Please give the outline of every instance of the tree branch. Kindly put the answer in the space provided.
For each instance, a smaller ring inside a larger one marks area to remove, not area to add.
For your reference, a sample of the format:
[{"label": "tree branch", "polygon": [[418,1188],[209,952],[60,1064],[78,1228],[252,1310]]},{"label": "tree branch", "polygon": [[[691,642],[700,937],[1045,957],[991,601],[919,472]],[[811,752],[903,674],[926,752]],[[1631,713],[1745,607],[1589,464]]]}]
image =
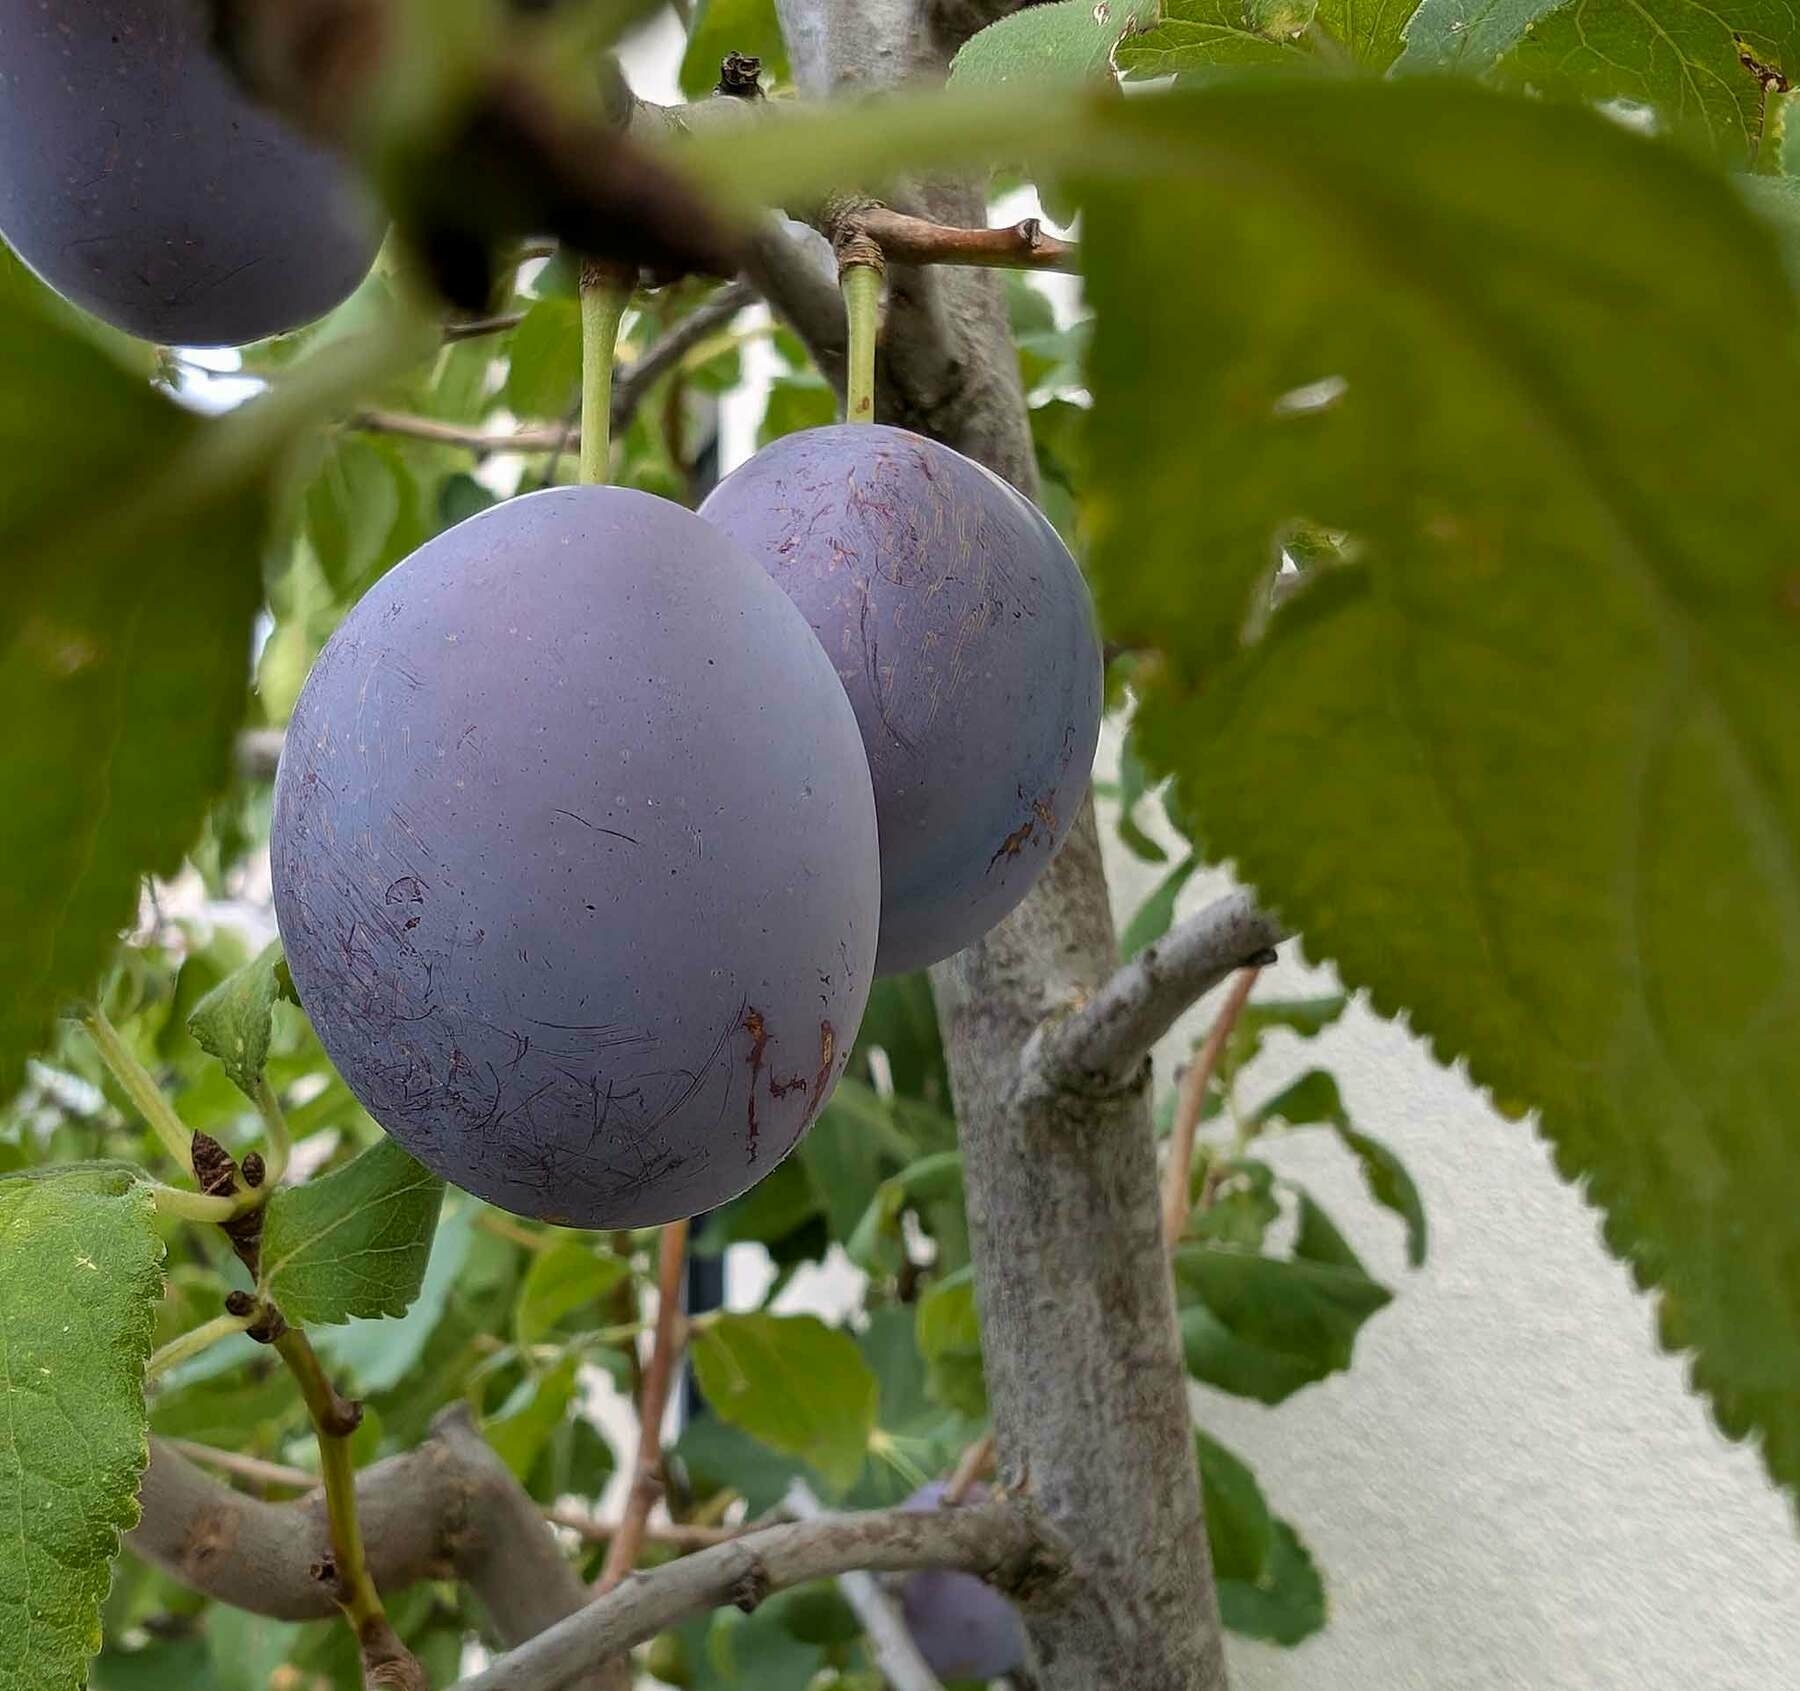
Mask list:
[{"label": "tree branch", "polygon": [[[397,1591],[424,1579],[460,1578],[476,1593],[502,1645],[518,1644],[581,1608],[587,1592],[534,1503],[475,1429],[465,1406],[458,1405],[438,1416],[430,1439],[415,1450],[385,1460],[358,1474],[357,1495],[370,1573],[380,1590]],[[127,1548],[186,1587],[231,1606],[282,1620],[319,1620],[337,1612],[332,1594],[311,1572],[330,1544],[323,1495],[318,1490],[292,1502],[272,1503],[246,1496],[205,1473],[167,1440],[151,1438],[151,1457],[140,1487],[141,1521],[126,1538]],[[606,1681],[583,1678],[584,1691],[603,1691]]]},{"label": "tree branch", "polygon": [[1163,1238],[1172,1251],[1184,1231],[1192,1205],[1190,1193],[1194,1144],[1208,1088],[1223,1048],[1238,1020],[1261,971],[1257,964],[1240,970],[1230,992],[1213,1021],[1198,1056],[1181,1080],[1164,1179]]},{"label": "tree branch", "polygon": [[680,1295],[688,1222],[683,1219],[664,1224],[659,1237],[658,1304],[650,1358],[639,1400],[639,1441],[620,1531],[613,1537],[594,1588],[597,1593],[607,1593],[631,1572],[641,1547],[649,1512],[661,1494],[662,1425],[684,1335]]},{"label": "tree branch", "polygon": [[[872,1574],[859,1568],[838,1574],[836,1581],[839,1591],[864,1628],[876,1667],[893,1691],[943,1691],[943,1687],[912,1638],[899,1606]],[[816,1496],[803,1480],[794,1480],[784,1499],[785,1510],[800,1520],[820,1519],[824,1512]]]},{"label": "tree branch", "polygon": [[1046,1087],[1096,1091],[1116,1090],[1130,1084],[1147,1053],[1187,1008],[1236,969],[1269,960],[1268,953],[1289,935],[1281,922],[1259,910],[1248,893],[1234,891],[1187,918],[1113,974],[1076,1013],[1047,1020],[1022,1058],[1030,1077]]},{"label": "tree branch", "polygon": [[897,1572],[929,1567],[953,1567],[977,1574],[1021,1602],[1053,1601],[1067,1572],[1066,1553],[1044,1528],[1034,1507],[1018,1499],[932,1512],[888,1511],[836,1516],[766,1527],[646,1573],[635,1573],[613,1591],[461,1682],[458,1691],[558,1691],[598,1660],[615,1657],[692,1613],[731,1603],[748,1612],[774,1592],[857,1568]]},{"label": "tree branch", "polygon": [[611,405],[611,425],[616,437],[624,428],[643,399],[658,379],[696,347],[723,328],[742,310],[754,302],[757,292],[748,280],[741,279],[724,286],[673,326],[635,361],[617,366]]},{"label": "tree branch", "polygon": [[1077,246],[1045,233],[1039,220],[1031,217],[1006,228],[963,228],[913,216],[884,205],[868,205],[849,215],[848,226],[874,240],[889,262],[1068,271],[1079,270]]}]

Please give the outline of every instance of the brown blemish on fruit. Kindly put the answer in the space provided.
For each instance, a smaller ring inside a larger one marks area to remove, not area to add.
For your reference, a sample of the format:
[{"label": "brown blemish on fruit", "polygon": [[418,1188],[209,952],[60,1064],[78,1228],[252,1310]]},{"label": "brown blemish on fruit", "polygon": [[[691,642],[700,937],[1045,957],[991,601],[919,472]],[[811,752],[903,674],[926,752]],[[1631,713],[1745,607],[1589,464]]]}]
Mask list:
[{"label": "brown blemish on fruit", "polygon": [[769,1038],[762,1013],[754,1008],[746,1007],[741,1026],[750,1034],[751,1047],[748,1059],[750,1070],[750,1081],[747,1109],[748,1130],[747,1135],[748,1162],[753,1164],[756,1159],[759,1128],[757,1109],[757,1088],[763,1072]]},{"label": "brown blemish on fruit", "polygon": [[1056,834],[1057,826],[1052,794],[1047,794],[1031,802],[1031,815],[1007,835],[990,859],[988,872],[1003,860],[1009,861],[1018,857],[1026,846],[1035,836],[1040,824],[1045,831],[1047,838]]}]

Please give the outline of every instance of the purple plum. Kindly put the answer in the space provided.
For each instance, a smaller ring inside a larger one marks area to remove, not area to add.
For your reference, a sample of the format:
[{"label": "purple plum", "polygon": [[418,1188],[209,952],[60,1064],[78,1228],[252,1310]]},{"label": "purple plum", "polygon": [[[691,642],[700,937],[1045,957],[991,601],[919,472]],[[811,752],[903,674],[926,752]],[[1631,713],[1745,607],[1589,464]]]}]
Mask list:
[{"label": "purple plum", "polygon": [[[987,1680],[1016,1670],[1025,1660],[1025,1630],[1017,1610],[1005,1597],[974,1575],[956,1570],[930,1569],[910,1574],[901,1585],[901,1604],[908,1629],[923,1658],[939,1678]],[[935,1481],[920,1489],[901,1506],[918,1513],[942,1508],[947,1482]],[[987,1488],[976,1486],[969,1494],[970,1502],[985,1499]]]},{"label": "purple plum", "polygon": [[854,706],[873,775],[881,835],[883,896],[878,974],[921,968],[971,943],[1018,904],[1055,853],[1084,799],[1097,739],[1102,699],[1101,658],[1089,596],[1078,568],[1048,520],[1015,489],[955,450],[903,430],[879,425],[836,425],[782,436],[724,480],[699,511],[760,561],[799,608],[829,653]]},{"label": "purple plum", "polygon": [[688,510],[635,490],[581,486],[543,491],[498,505],[439,535],[380,580],[353,610],[323,651],[293,712],[275,790],[271,853],[277,914],[294,985],[328,1053],[371,1115],[413,1155],[457,1185],[517,1213],[577,1226],[621,1229],[695,1214],[733,1198],[772,1171],[811,1124],[845,1066],[871,984],[879,908],[879,857],[871,781],[853,715],[829,661],[793,607],[746,555]]},{"label": "purple plum", "polygon": [[242,94],[208,49],[202,0],[0,0],[0,231],[19,257],[58,293],[128,334],[167,344],[241,345],[321,317],[348,296],[368,270],[381,235],[375,205],[340,161],[304,140]]}]

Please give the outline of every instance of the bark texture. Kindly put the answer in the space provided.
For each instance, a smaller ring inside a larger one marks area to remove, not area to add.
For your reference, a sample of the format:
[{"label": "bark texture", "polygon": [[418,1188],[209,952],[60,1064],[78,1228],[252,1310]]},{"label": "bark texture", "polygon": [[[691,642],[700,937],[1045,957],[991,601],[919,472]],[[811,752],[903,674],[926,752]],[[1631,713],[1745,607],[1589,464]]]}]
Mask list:
[{"label": "bark texture", "polygon": [[[1168,1270],[1160,1239],[1158,1179],[1143,1044],[1127,1063],[1116,1045],[1091,1077],[1065,1061],[1053,1079],[1025,1061],[1039,1027],[1102,991],[1118,958],[1091,803],[1032,896],[988,937],[933,972],[961,1130],[986,1367],[1003,1481],[1028,1491],[1072,1547],[1077,1578],[1066,1603],[1027,1616],[1044,1691],[1223,1691],[1225,1671]],[[1034,496],[1038,477],[1000,277],[980,270],[893,266],[878,368],[877,416],[953,445]],[[796,76],[808,96],[880,90],[910,79],[940,77],[964,35],[1005,9],[963,0],[777,0]],[[967,228],[987,222],[982,184],[939,180],[888,197],[896,209]]]}]

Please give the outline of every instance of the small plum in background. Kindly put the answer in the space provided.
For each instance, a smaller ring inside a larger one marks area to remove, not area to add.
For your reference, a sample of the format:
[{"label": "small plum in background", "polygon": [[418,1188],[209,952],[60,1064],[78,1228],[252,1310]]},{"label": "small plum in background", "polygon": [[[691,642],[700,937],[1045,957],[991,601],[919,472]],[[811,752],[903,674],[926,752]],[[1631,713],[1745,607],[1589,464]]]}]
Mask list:
[{"label": "small plum in background", "polygon": [[846,1064],[871,985],[879,908],[878,837],[869,774],[850,706],[816,638],[764,572],[694,513],[636,490],[592,486],[552,489],[507,501],[439,535],[378,581],[330,639],[297,701],[276,783],[271,852],[277,916],[297,993],[328,1054],[374,1119],[424,1164],[464,1189],[519,1214],[584,1228],[625,1228],[694,1215],[733,1198],[772,1171],[814,1120]]},{"label": "small plum in background", "polygon": [[[926,1662],[940,1678],[986,1680],[1014,1671],[1025,1661],[1025,1631],[1017,1610],[1007,1599],[975,1575],[955,1570],[929,1569],[910,1574],[901,1585],[901,1605],[910,1634]],[[921,1513],[940,1508],[948,1484],[937,1480],[920,1489],[901,1507]],[[969,1495],[971,1502],[985,1498],[985,1488],[975,1487]]]},{"label": "small plum in background", "polygon": [[0,233],[24,262],[58,293],[123,332],[165,345],[239,345],[279,333],[320,317],[347,298],[370,268],[382,231],[377,209],[343,162],[299,136],[243,94],[209,50],[203,0],[0,0]]},{"label": "small plum in background", "polygon": [[1086,796],[1102,708],[1102,664],[1091,601],[1077,565],[1048,520],[1024,497],[982,466],[943,445],[896,428],[862,424],[815,428],[776,439],[724,480],[699,511],[760,562],[798,607],[824,645],[854,706],[873,777],[881,835],[882,913],[878,973],[893,974],[923,967],[971,944],[1018,904],[1057,850]]}]

